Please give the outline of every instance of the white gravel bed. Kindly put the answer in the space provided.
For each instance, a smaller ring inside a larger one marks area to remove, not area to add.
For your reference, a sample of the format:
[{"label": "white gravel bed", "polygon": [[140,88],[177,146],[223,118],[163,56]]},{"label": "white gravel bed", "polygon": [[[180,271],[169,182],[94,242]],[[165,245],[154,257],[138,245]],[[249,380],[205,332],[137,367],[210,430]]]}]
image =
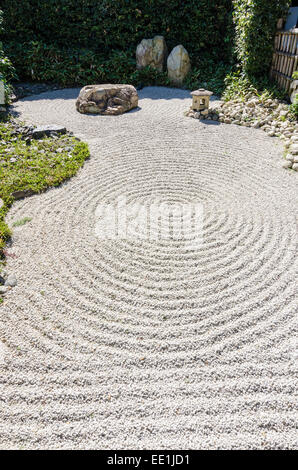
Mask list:
[{"label": "white gravel bed", "polygon": [[[296,358],[297,301],[294,283],[297,279],[296,224],[298,202],[297,173],[284,171],[280,165],[283,148],[278,139],[268,137],[263,131],[216,123],[204,123],[183,116],[191,102],[189,92],[149,86],[140,91],[139,109],[121,116],[85,116],[74,109],[79,89],[59,90],[25,98],[14,105],[21,118],[38,125],[53,124],[63,125],[90,144],[91,158],[75,177],[60,187],[15,203],[8,215],[9,224],[26,216],[32,219],[30,223],[14,229],[13,242],[9,250],[7,271],[15,273],[18,283],[6,296],[0,308],[0,448],[33,449],[297,449]],[[186,204],[195,201],[202,204],[204,210],[203,245],[189,250],[182,240],[100,240],[94,232],[97,204],[114,202],[124,194],[130,202],[149,204],[157,197]]]}]

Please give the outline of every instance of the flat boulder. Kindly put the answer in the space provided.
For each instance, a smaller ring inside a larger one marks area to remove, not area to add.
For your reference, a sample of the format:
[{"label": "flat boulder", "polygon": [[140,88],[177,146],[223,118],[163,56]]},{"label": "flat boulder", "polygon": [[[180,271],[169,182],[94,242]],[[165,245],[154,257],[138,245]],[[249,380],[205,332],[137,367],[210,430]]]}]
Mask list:
[{"label": "flat boulder", "polygon": [[167,60],[168,76],[172,83],[178,86],[182,84],[185,78],[191,69],[191,65],[188,53],[182,45],[177,45],[179,46],[174,47],[169,56]]},{"label": "flat boulder", "polygon": [[66,128],[61,126],[55,125],[48,125],[44,126],[40,126],[33,129],[29,134],[31,134],[32,138],[37,139],[47,136],[49,137],[49,136],[57,134],[65,134],[66,132]]},{"label": "flat boulder", "polygon": [[132,85],[122,84],[100,84],[98,85],[88,85],[81,89],[79,96],[76,102],[76,108],[80,113],[87,114],[116,115],[122,114],[138,106],[138,95],[136,89]]},{"label": "flat boulder", "polygon": [[24,189],[26,190],[21,190],[13,192],[12,193],[12,197],[16,200],[22,199],[33,195],[36,193],[33,190],[29,189]]},{"label": "flat boulder", "polygon": [[137,70],[148,66],[162,72],[166,63],[168,53],[167,46],[165,40],[163,36],[156,36],[152,39],[143,39],[140,44],[138,44],[136,51],[136,56]]}]

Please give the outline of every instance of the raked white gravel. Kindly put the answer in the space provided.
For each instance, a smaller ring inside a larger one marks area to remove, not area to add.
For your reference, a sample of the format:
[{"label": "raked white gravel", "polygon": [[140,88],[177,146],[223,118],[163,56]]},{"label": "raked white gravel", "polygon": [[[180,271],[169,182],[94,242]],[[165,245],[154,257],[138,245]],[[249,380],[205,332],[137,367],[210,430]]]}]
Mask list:
[{"label": "raked white gravel", "polygon": [[[297,403],[296,358],[297,301],[295,287],[297,276],[296,230],[298,174],[281,168],[282,144],[258,130],[228,125],[207,124],[182,116],[192,101],[187,91],[162,88],[146,88],[139,92],[141,109],[116,117],[80,115],[74,108],[79,89],[59,90],[24,99],[13,106],[21,117],[32,123],[64,125],[89,144],[92,156],[77,176],[60,187],[15,203],[8,217],[8,223],[31,216],[32,222],[15,229],[6,271],[16,273],[18,284],[6,296],[0,311],[0,360],[1,376],[0,447],[23,449],[89,449],[297,449]],[[204,244],[188,250],[182,240],[99,240],[94,232],[96,207],[101,203],[113,203],[122,194],[131,202],[150,203],[157,197],[170,202],[200,202],[204,208]]]}]

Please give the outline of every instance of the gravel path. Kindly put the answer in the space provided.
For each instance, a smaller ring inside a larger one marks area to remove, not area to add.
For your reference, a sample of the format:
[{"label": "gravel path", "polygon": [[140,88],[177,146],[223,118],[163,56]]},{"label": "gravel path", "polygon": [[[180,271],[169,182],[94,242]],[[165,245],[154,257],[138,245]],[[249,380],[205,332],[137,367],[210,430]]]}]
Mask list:
[{"label": "gravel path", "polygon": [[[295,295],[296,255],[297,174],[281,168],[282,145],[259,130],[226,125],[205,124],[183,116],[190,103],[188,92],[161,88],[146,88],[140,91],[140,109],[118,117],[83,116],[75,111],[74,103],[79,90],[74,89],[45,93],[14,104],[20,115],[35,124],[62,124],[89,143],[92,157],[76,177],[60,187],[15,203],[9,215],[9,222],[31,216],[32,222],[15,229],[7,268],[18,276],[18,285],[9,293],[0,309],[0,351],[1,373],[0,448],[68,448],[131,449],[135,448],[198,449],[297,448],[297,408],[295,375],[297,310]],[[99,240],[94,233],[96,207],[100,203],[111,203],[124,193],[130,202],[149,202],[160,196],[166,201],[202,203],[204,208],[204,244],[196,249],[187,249],[182,240]]]}]

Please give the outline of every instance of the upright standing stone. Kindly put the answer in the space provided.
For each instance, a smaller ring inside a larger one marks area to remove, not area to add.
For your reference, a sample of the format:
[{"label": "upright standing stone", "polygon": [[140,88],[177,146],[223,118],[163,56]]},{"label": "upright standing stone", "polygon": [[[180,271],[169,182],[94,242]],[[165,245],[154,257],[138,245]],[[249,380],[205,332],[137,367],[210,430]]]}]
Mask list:
[{"label": "upright standing stone", "polygon": [[136,56],[137,68],[140,69],[144,67],[149,66],[160,71],[163,71],[166,61],[168,53],[166,44],[165,40],[163,36],[156,36],[152,39],[143,39],[137,47],[136,52]]},{"label": "upright standing stone", "polygon": [[5,92],[4,83],[1,79],[0,82],[0,106],[4,105],[5,103]]},{"label": "upright standing stone", "polygon": [[176,85],[181,85],[189,72],[191,67],[189,56],[187,50],[181,45],[177,45],[179,46],[174,47],[167,60],[168,76],[172,83]]}]

